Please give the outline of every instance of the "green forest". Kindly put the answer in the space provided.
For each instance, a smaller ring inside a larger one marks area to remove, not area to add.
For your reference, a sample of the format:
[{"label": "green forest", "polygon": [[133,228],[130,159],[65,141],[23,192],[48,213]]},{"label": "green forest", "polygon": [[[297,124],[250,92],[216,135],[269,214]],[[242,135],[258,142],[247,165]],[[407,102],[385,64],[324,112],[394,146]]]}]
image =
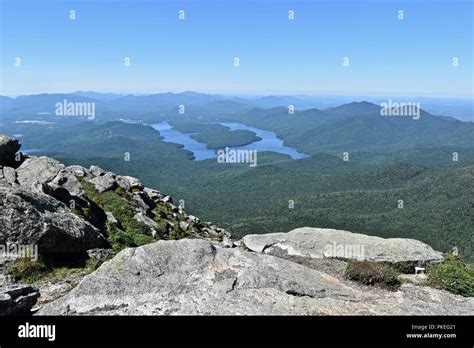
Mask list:
[{"label": "green forest", "polygon": [[[297,227],[308,226],[340,229],[385,237],[401,237],[418,239],[445,253],[456,246],[469,262],[474,260],[473,240],[474,222],[474,161],[466,156],[469,152],[463,151],[460,161],[453,161],[451,146],[415,147],[400,150],[370,151],[366,149],[351,152],[348,162],[341,155],[315,151],[307,158],[292,160],[287,156],[270,152],[259,153],[258,166],[254,168],[244,165],[221,165],[214,160],[192,161],[192,153],[183,150],[180,145],[163,142],[157,130],[145,125],[117,122],[103,124],[85,123],[68,127],[36,127],[17,125],[10,129],[11,134],[21,133],[23,148],[41,149],[41,154],[57,158],[67,164],[96,165],[115,172],[138,177],[147,185],[173,196],[176,201],[184,199],[186,211],[228,229],[236,236],[254,233],[285,232]],[[209,131],[215,134],[227,131],[218,127]]]}]

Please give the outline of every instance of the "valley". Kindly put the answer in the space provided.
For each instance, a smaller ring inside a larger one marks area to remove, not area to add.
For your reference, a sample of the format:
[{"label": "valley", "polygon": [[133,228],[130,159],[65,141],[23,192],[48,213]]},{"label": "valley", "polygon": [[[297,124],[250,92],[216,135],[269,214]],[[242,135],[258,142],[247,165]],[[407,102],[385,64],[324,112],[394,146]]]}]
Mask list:
[{"label": "valley", "polygon": [[[20,134],[25,148],[42,149],[34,155],[49,155],[67,164],[98,165],[116,173],[137,176],[147,185],[171,193],[178,201],[183,200],[187,211],[230,230],[236,236],[258,233],[281,232],[304,226],[341,229],[384,237],[403,237],[421,240],[444,252],[457,247],[467,260],[474,260],[472,231],[474,224],[474,124],[434,116],[422,110],[419,119],[380,116],[378,106],[365,102],[347,104],[325,110],[311,109],[290,115],[286,108],[254,109],[242,112],[218,114],[189,113],[184,116],[173,112],[151,117],[144,124],[143,117],[130,117],[135,123],[101,120],[100,111],[95,122],[68,121],[49,125],[8,123],[2,126],[2,133]],[[258,151],[258,165],[252,168],[247,164],[223,164],[216,161],[218,146]],[[232,135],[237,129],[248,132]],[[129,162],[124,159],[124,153],[130,154]]]}]

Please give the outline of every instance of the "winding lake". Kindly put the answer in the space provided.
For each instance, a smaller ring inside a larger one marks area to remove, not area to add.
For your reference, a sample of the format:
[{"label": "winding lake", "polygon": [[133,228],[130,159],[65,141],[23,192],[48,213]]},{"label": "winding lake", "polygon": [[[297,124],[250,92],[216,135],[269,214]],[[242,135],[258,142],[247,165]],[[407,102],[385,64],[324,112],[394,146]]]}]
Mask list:
[{"label": "winding lake", "polygon": [[[234,130],[248,130],[253,132],[262,139],[243,146],[229,147],[236,150],[243,149],[262,151],[269,151],[289,155],[291,158],[296,159],[307,157],[309,155],[299,152],[294,148],[283,144],[283,140],[279,139],[274,132],[268,131],[238,123],[218,123],[224,126],[229,127],[231,131]],[[205,143],[200,142],[190,137],[190,134],[184,133],[172,128],[170,124],[166,122],[162,122],[160,123],[151,125],[154,129],[158,130],[166,142],[177,143],[183,145],[184,149],[191,151],[194,154],[195,160],[203,160],[217,157],[214,149],[208,149]]]}]

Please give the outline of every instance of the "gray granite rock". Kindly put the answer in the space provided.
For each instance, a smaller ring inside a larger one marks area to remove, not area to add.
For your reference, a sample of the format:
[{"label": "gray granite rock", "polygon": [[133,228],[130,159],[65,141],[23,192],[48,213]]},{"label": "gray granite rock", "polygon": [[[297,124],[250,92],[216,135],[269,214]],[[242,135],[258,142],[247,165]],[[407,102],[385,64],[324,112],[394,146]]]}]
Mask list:
[{"label": "gray granite rock", "polygon": [[16,186],[18,185],[17,178],[17,174],[14,168],[5,166],[1,166],[0,169],[0,184],[4,183],[5,184],[12,186]]},{"label": "gray granite rock", "polygon": [[109,173],[106,173],[101,176],[96,176],[89,180],[90,183],[94,184],[96,190],[100,193],[104,192],[108,190],[114,189],[117,187],[117,183],[113,175]]},{"label": "gray granite rock", "polygon": [[76,176],[83,177],[91,175],[89,170],[79,165],[72,165],[67,167],[64,169]]},{"label": "gray granite rock", "polygon": [[385,262],[400,265],[414,271],[414,267],[418,265],[423,266],[427,264],[441,262],[443,258],[442,253],[435,250],[425,243],[413,239],[399,238],[392,238],[388,239],[340,230],[304,227],[293,230],[287,233],[276,233],[244,236],[242,241],[248,249],[256,252],[279,256],[285,258],[285,255],[304,257],[315,259],[334,257],[345,259],[369,260],[375,262]]},{"label": "gray granite rock", "polygon": [[407,284],[402,285],[401,290],[394,292],[382,290],[375,292],[354,288],[327,274],[280,258],[243,250],[239,248],[225,248],[219,243],[202,240],[181,240],[177,241],[161,241],[136,248],[125,249],[111,260],[104,263],[98,270],[84,278],[79,285],[66,296],[44,306],[38,314],[43,315],[257,315],[383,315],[474,314],[474,299],[465,298],[439,290]]},{"label": "gray granite rock", "polygon": [[134,189],[143,190],[144,187],[142,183],[136,178],[129,176],[117,176],[116,179],[118,185],[122,188],[127,191],[130,191]]},{"label": "gray granite rock", "polygon": [[88,222],[74,214],[61,202],[47,195],[24,190],[7,187],[0,187],[0,244],[15,243],[26,245],[38,245],[39,254],[56,254],[67,253],[78,254],[95,247],[102,247],[107,244],[100,231]]},{"label": "gray granite rock", "polygon": [[101,168],[97,166],[93,165],[91,167],[90,165],[89,172],[94,176],[100,176],[105,174],[107,172]]},{"label": "gray granite rock", "polygon": [[55,178],[65,167],[64,165],[57,161],[51,158],[47,157],[32,157],[27,159],[16,169],[17,175],[17,180],[20,185],[26,189],[31,189],[35,183],[44,184],[49,182]]}]

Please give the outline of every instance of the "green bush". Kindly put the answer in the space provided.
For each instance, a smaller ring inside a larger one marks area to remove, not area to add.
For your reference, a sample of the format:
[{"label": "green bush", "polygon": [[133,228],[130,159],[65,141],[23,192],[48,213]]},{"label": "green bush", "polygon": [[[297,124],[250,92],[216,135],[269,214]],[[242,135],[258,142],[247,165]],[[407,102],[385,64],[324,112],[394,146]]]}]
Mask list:
[{"label": "green bush", "polygon": [[155,239],[152,237],[151,236],[138,233],[132,235],[133,240],[137,247],[138,246],[139,246],[155,242]]},{"label": "green bush", "polygon": [[94,259],[88,259],[82,267],[49,267],[41,260],[36,261],[26,258],[21,258],[12,262],[7,268],[6,273],[14,277],[16,281],[21,281],[25,283],[32,284],[42,281],[50,281],[54,282],[58,280],[63,280],[75,274],[88,274],[96,270],[100,266],[102,262]]},{"label": "green bush", "polygon": [[449,291],[453,293],[468,297],[474,297],[474,269],[466,266],[463,262],[461,257],[450,254],[445,256],[443,263],[439,264],[430,265],[427,270],[428,277],[427,284],[431,286]]},{"label": "green bush", "polygon": [[366,261],[350,261],[347,265],[345,273],[346,278],[367,285],[378,286],[391,289],[397,289],[401,284],[398,278],[399,272],[395,269],[387,265],[383,264]]},{"label": "green bush", "polygon": [[48,268],[42,261],[38,260],[37,261],[27,258],[19,258],[11,263],[7,268],[6,273],[14,277],[18,281],[23,281],[28,283],[32,283],[38,280],[44,276],[48,272]]}]

